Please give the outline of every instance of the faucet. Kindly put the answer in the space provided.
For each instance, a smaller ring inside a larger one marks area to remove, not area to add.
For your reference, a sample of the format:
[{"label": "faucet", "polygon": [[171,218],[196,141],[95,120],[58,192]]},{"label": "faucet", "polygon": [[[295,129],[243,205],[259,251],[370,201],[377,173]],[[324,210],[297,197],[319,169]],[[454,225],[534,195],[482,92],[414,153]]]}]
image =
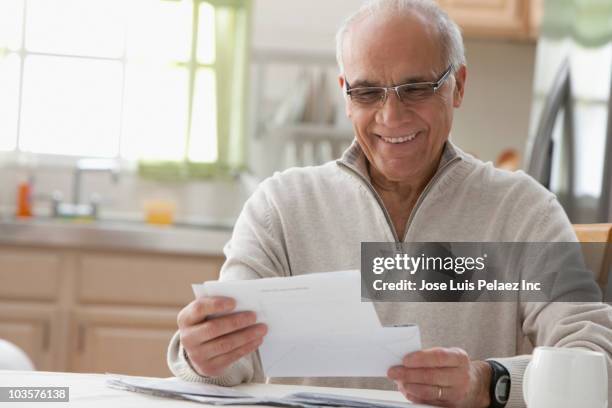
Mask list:
[{"label": "faucet", "polygon": [[74,172],[73,179],[72,203],[63,203],[61,199],[61,195],[55,195],[53,202],[53,215],[59,217],[84,217],[97,218],[99,209],[99,198],[92,199],[90,203],[81,203],[82,180],[85,173],[103,172],[107,172],[111,175],[113,182],[117,182],[119,174],[119,167],[116,161],[111,159],[78,159]]},{"label": "faucet", "polygon": [[[73,181],[73,199],[72,201],[74,206],[80,206],[82,183],[82,177],[84,173],[93,172],[110,172],[113,182],[118,182],[119,169],[116,161],[108,159],[80,159],[77,163],[74,174]],[[93,207],[94,217],[97,212],[97,202],[90,203]]]}]

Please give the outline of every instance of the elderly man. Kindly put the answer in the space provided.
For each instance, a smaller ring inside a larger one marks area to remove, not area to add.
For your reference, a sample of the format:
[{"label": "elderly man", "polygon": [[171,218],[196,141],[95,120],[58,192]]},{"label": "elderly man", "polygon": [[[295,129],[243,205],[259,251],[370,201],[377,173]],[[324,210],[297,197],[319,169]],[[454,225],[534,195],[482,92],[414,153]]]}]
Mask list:
[{"label": "elderly man", "polygon": [[[346,95],[346,113],[353,123],[356,140],[340,160],[313,168],[291,169],[264,181],[245,206],[225,251],[227,258],[220,275],[225,280],[299,275],[314,272],[359,268],[361,242],[490,241],[576,241],[570,223],[554,196],[523,173],[502,172],[462,152],[449,141],[454,109],[461,105],[467,78],[461,32],[442,10],[429,0],[377,0],[366,5],[349,18],[338,33],[337,52],[340,69],[339,83]],[[588,348],[606,353],[609,366],[612,349],[612,313],[609,305],[539,304],[491,303],[383,303],[375,305],[383,325],[410,322],[420,325],[424,349],[406,356],[398,367],[390,367],[387,378],[327,378],[275,379],[271,381],[331,386],[392,389],[395,385],[410,400],[446,406],[473,407],[524,406],[521,387],[523,373],[530,358],[524,344]],[[227,385],[264,380],[256,349],[265,341],[266,327],[249,311],[206,320],[209,315],[231,311],[236,303],[228,298],[203,298],[190,303],[178,316],[179,331],[170,344],[168,356],[171,371],[183,379]],[[509,393],[490,392],[505,372],[510,376]]]}]

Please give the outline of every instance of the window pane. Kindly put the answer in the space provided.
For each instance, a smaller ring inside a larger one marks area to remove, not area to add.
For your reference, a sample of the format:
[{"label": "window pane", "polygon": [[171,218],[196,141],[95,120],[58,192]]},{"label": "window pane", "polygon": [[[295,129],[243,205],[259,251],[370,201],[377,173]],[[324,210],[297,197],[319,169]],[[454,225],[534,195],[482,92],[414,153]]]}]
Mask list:
[{"label": "window pane", "polygon": [[26,48],[31,51],[78,55],[85,55],[109,57],[118,57],[122,55],[124,47],[125,27],[125,8],[120,0],[107,0],[103,1],[95,0],[29,0],[27,4],[26,39]]},{"label": "window pane", "polygon": [[538,41],[536,56],[534,78],[534,86],[536,94],[546,95],[554,85],[554,81],[557,73],[564,60],[571,54],[573,45],[571,39],[565,38],[557,39],[553,39],[545,37],[541,37]]},{"label": "window pane", "polygon": [[170,66],[155,66],[151,64],[144,65],[132,63],[128,63],[127,68],[123,134],[121,153],[123,157],[131,159],[176,160],[182,160],[185,156],[185,140],[187,132],[188,91],[188,71],[184,68],[178,68]]},{"label": "window pane", "polygon": [[209,3],[200,3],[199,12],[198,45],[198,51],[197,53],[199,62],[205,64],[213,64],[215,60],[215,43],[216,39],[215,34],[215,11],[213,6]]},{"label": "window pane", "polygon": [[23,0],[0,0],[0,48],[6,48],[13,50],[20,48],[22,39],[23,6]]},{"label": "window pane", "polygon": [[190,161],[211,162],[216,161],[218,156],[217,135],[216,83],[214,70],[210,69],[200,69],[197,74],[195,88],[194,101],[189,151],[189,157]]},{"label": "window pane", "polygon": [[605,101],[609,98],[610,92],[610,84],[612,57],[612,42],[605,46],[594,48],[590,48],[584,47],[578,44],[574,45],[571,56],[571,64],[570,68],[572,83],[572,93],[575,98],[579,99]]},{"label": "window pane", "polygon": [[19,78],[19,68],[20,60],[18,56],[14,54],[10,54],[4,58],[0,57],[0,150],[14,150],[16,146],[17,130],[18,98]]},{"label": "window pane", "polygon": [[576,167],[575,180],[575,188],[577,196],[586,196],[599,197],[601,193],[601,189],[603,173],[605,146],[606,142],[608,118],[608,107],[606,103],[596,104],[585,104],[577,103],[574,108],[575,110],[575,142],[574,146],[575,150]]},{"label": "window pane", "polygon": [[20,150],[40,153],[110,157],[116,156],[118,152],[120,123],[120,110],[122,70],[120,62],[61,57],[29,56],[25,61],[22,113],[21,123]]},{"label": "window pane", "polygon": [[191,55],[192,21],[192,7],[191,0],[169,1],[134,0],[129,2],[129,16],[127,40],[127,56],[132,60],[141,59],[149,59],[165,61],[188,61]]}]

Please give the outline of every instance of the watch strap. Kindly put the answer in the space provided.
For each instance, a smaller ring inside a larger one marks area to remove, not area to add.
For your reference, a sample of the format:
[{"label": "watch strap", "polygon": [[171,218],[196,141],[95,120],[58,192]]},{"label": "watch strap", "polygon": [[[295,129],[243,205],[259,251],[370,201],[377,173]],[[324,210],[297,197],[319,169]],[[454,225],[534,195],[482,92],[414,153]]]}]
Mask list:
[{"label": "watch strap", "polygon": [[[510,375],[505,366],[494,360],[485,360],[490,366],[492,371],[489,391],[490,399],[490,403],[489,408],[504,408],[507,402],[510,390],[511,383],[510,382]],[[502,393],[502,388],[507,381],[507,385],[505,388],[505,392]]]}]

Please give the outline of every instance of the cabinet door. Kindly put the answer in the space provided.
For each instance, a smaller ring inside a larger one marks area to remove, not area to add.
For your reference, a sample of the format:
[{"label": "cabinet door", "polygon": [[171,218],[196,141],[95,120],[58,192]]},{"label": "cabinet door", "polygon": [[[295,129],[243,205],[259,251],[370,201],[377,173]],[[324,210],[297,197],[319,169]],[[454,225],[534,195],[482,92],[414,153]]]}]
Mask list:
[{"label": "cabinet door", "polygon": [[223,261],[223,257],[200,257],[142,254],[93,253],[82,253],[79,258],[79,273],[77,281],[77,293],[79,304],[114,305],[119,304],[139,306],[182,307],[194,299],[191,284],[217,279]]},{"label": "cabinet door", "polygon": [[21,300],[44,301],[53,301],[58,298],[60,273],[63,258],[60,254],[54,251],[39,249],[27,249],[9,246],[0,248],[0,300]]},{"label": "cabinet door", "polygon": [[53,359],[55,355],[52,351],[55,348],[52,341],[52,333],[53,327],[57,327],[57,315],[55,310],[51,307],[22,304],[0,303],[0,338],[15,344],[19,347],[27,354],[34,364],[37,370],[44,370],[51,371],[56,370],[56,363]]},{"label": "cabinet door", "polygon": [[530,15],[529,0],[440,0],[439,3],[462,28],[467,36],[473,37],[521,38],[528,38],[529,34]]},{"label": "cabinet door", "polygon": [[166,365],[166,352],[169,341],[176,330],[176,317],[179,310],[155,310],[151,308],[141,309],[121,307],[105,307],[103,308],[82,310],[76,313],[73,320],[72,334],[71,371],[103,373],[108,372],[132,375],[166,377],[172,375]]}]

